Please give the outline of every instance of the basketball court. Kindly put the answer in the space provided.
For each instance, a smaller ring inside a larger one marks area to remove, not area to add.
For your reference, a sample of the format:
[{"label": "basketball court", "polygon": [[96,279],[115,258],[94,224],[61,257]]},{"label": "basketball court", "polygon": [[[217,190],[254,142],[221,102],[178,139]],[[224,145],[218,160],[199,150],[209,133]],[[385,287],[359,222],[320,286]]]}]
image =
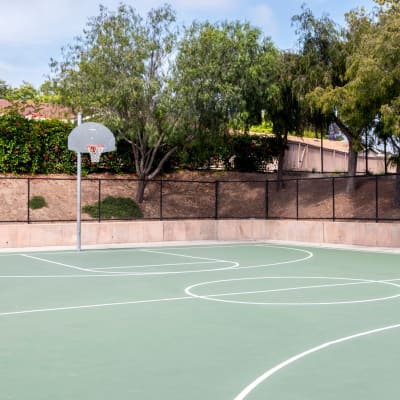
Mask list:
[{"label": "basketball court", "polygon": [[60,400],[139,399],[208,400],[275,399],[284,400],[359,399],[396,398],[399,389],[398,372],[400,329],[400,253],[359,249],[340,249],[256,242],[238,243],[205,243],[108,249],[0,253],[0,380],[2,399]]}]

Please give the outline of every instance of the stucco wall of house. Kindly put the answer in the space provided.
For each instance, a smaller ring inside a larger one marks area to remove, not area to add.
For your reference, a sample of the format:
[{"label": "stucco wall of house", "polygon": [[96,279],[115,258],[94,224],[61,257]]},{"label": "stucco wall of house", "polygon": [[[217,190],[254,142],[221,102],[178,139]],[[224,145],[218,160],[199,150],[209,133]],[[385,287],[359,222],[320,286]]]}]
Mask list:
[{"label": "stucco wall of house", "polygon": [[[327,140],[323,141],[322,148],[320,139],[300,138],[291,138],[287,150],[284,168],[287,170],[317,172],[346,172],[348,168],[348,144],[344,142],[329,141]],[[378,174],[385,173],[385,159],[383,154],[369,151],[366,158],[365,152],[358,153],[357,172],[361,174],[366,172],[367,168],[369,173]],[[395,166],[387,165],[386,172],[396,173]],[[323,159],[321,158],[321,152]]]}]

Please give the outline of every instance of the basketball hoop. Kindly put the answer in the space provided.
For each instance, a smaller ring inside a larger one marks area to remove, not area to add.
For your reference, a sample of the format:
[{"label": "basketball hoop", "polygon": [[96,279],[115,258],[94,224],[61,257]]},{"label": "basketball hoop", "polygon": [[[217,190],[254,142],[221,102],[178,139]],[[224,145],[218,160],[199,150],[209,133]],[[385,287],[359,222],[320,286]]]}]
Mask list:
[{"label": "basketball hoop", "polygon": [[100,157],[104,150],[105,146],[100,144],[89,144],[88,146],[87,144],[87,149],[90,155],[91,163],[98,163],[100,159]]},{"label": "basketball hoop", "polygon": [[101,156],[101,154],[115,150],[115,138],[112,132],[108,128],[101,124],[93,122],[81,123],[81,114],[78,114],[78,124],[70,133],[68,137],[68,149],[77,152],[77,226],[77,250],[81,251],[81,171],[82,153],[90,153],[90,158],[92,163],[98,163]]}]

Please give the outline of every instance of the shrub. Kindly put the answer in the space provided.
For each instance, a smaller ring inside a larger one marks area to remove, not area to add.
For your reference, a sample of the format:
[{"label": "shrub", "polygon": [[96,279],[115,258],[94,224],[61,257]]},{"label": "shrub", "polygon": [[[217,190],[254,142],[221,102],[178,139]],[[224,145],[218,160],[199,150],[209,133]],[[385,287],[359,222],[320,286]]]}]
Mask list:
[{"label": "shrub", "polygon": [[196,169],[207,169],[214,166],[222,166],[228,170],[234,170],[242,172],[254,172],[261,171],[265,168],[265,164],[272,162],[274,157],[277,157],[279,153],[278,145],[274,136],[253,135],[245,134],[228,134],[217,138],[210,142],[195,140],[183,147],[175,154],[173,159],[175,166],[179,168]]},{"label": "shrub", "polygon": [[45,200],[43,196],[33,196],[29,201],[29,207],[34,210],[36,209],[40,209],[46,207],[47,207],[47,205]]},{"label": "shrub", "polygon": [[41,173],[72,172],[74,165],[73,153],[67,150],[67,140],[69,132],[72,130],[72,124],[56,120],[49,120],[43,121],[29,120],[17,114],[7,114],[0,117],[0,171],[6,173],[20,174],[25,173],[34,174]]},{"label": "shrub", "polygon": [[[76,173],[76,153],[67,149],[68,137],[74,126],[70,123],[57,120],[29,120],[18,114],[12,113],[0,116],[0,172],[16,174],[33,174]],[[121,141],[117,143],[117,152],[107,153],[101,156],[100,162],[96,164],[91,164],[88,153],[82,156],[82,173],[108,171],[116,173],[123,172],[132,172],[132,163],[130,147],[126,142]]]},{"label": "shrub", "polygon": [[227,141],[229,145],[229,149],[225,151],[225,156],[224,160],[226,169],[231,169],[242,172],[254,172],[263,171],[265,164],[272,162],[275,157],[279,154],[279,147],[274,136],[270,137],[269,136],[253,135],[243,134],[245,135],[233,135],[228,137]]},{"label": "shrub", "polygon": [[254,125],[250,127],[250,132],[260,133],[271,134],[273,133],[273,126],[272,122],[268,121],[264,121],[259,125]]},{"label": "shrub", "polygon": [[101,201],[93,204],[83,206],[82,210],[93,218],[99,218],[99,210],[100,212],[100,219],[133,219],[142,218],[143,214],[139,206],[133,200],[129,198],[117,197],[108,196]]}]

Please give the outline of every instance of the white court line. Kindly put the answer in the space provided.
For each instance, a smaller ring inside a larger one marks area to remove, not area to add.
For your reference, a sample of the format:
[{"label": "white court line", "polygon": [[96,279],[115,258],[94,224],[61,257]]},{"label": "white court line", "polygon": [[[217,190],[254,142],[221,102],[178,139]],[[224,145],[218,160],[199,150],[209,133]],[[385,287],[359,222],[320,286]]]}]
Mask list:
[{"label": "white court line", "polygon": [[313,257],[313,253],[311,251],[289,247],[279,246],[260,245],[253,245],[259,247],[276,248],[286,250],[291,250],[306,253],[307,255],[306,257],[298,259],[292,260],[284,261],[273,263],[256,265],[246,266],[234,268],[237,269],[247,269],[254,268],[267,267],[281,265],[295,263],[307,260]]},{"label": "white court line", "polygon": [[[160,254],[177,256],[194,259],[205,260],[208,262],[202,261],[196,264],[215,263],[227,263],[232,265],[226,267],[220,268],[206,269],[196,270],[174,271],[146,272],[140,273],[134,272],[130,272],[108,271],[104,270],[101,275],[96,275],[97,269],[102,270],[104,269],[95,267],[87,268],[79,267],[38,257],[25,254],[21,254],[20,256],[48,263],[62,266],[86,272],[91,272],[93,273],[92,277],[101,276],[138,276],[157,275],[180,274],[186,273],[207,272],[227,270],[236,268],[239,264],[238,262],[222,260],[200,257],[178,254],[162,252],[154,252]],[[0,278],[21,278],[21,276],[0,276]],[[197,263],[185,263],[182,265],[189,265]],[[160,264],[157,266],[162,267],[168,264]],[[43,275],[43,277],[52,277],[47,275]],[[153,251],[142,250],[145,252],[151,252]],[[106,269],[118,268],[116,267],[111,267]],[[80,277],[84,277],[84,275],[80,275]]]},{"label": "white court line", "polygon": [[[261,277],[241,278],[212,281],[203,282],[188,286],[185,290],[186,294],[200,299],[234,304],[257,305],[282,306],[305,306],[328,305],[341,305],[367,303],[388,300],[400,297],[400,293],[390,296],[360,300],[330,301],[332,302],[259,302],[232,300],[222,299],[218,297],[234,295],[236,293],[226,293],[219,295],[201,295],[193,293],[192,289],[197,287],[229,282],[236,282],[256,280],[271,279],[310,279],[341,280],[354,281],[351,283],[346,284],[377,283],[392,286],[399,288],[400,285],[387,280],[374,280],[359,278],[333,277],[309,276],[268,276],[266,277]],[[248,294],[265,292],[265,293],[277,291],[306,289],[316,287],[318,286],[306,286],[304,287],[299,287],[275,289],[268,290],[257,292],[247,292]],[[343,284],[337,284],[335,285],[330,285],[321,286],[319,287],[344,286]],[[244,292],[240,292],[236,294],[247,294]]]},{"label": "white court line", "polygon": [[[199,260],[204,260],[207,262],[230,263],[237,264],[226,268],[212,270],[215,271],[229,269],[241,269],[256,268],[279,265],[288,264],[304,261],[314,256],[313,253],[307,250],[288,247],[263,244],[240,244],[242,245],[206,246],[209,248],[224,248],[247,247],[252,247],[275,248],[306,253],[306,257],[298,259],[278,262],[274,263],[250,266],[240,267],[238,262],[218,259],[202,257],[170,252],[144,248],[138,250],[142,252],[181,257]],[[92,268],[91,271],[117,269],[121,269],[126,267],[112,267],[108,268]],[[150,266],[180,265],[178,264],[162,264],[160,265],[152,265]],[[190,247],[183,247],[181,248],[168,248],[171,249],[180,249],[185,250]],[[198,246],[190,248],[203,249],[207,247],[205,247]],[[209,270],[201,270],[197,272],[205,272]],[[203,264],[206,262],[202,262],[198,264]],[[181,271],[185,273],[189,271]],[[111,270],[110,273],[114,273]]]},{"label": "white court line", "polygon": [[[196,272],[201,272],[222,271],[232,269],[240,269],[257,268],[274,266],[278,265],[291,264],[307,260],[313,256],[313,253],[307,250],[292,248],[294,247],[272,246],[261,244],[255,244],[247,245],[243,244],[242,246],[215,246],[210,248],[216,248],[227,247],[231,248],[240,247],[256,247],[273,248],[296,251],[306,253],[305,257],[292,260],[278,262],[274,263],[258,265],[252,265],[245,267],[240,267],[240,263],[235,261],[221,260],[221,259],[205,257],[192,256],[185,254],[177,253],[173,253],[166,251],[162,251],[150,249],[138,249],[143,252],[188,258],[198,260],[206,260],[198,264],[212,263],[214,262],[221,263],[228,263],[235,264],[228,267],[209,269],[211,270],[204,269],[196,271],[169,271],[153,273],[151,272],[143,273],[143,275],[150,275],[155,274],[159,275],[164,274]],[[106,270],[126,268],[124,267],[111,267],[109,268],[93,268],[89,271],[98,271],[102,270],[106,272]],[[129,272],[119,272],[109,271],[110,274],[129,274]],[[151,265],[151,266],[178,265],[180,264],[161,264],[159,265]],[[178,249],[186,250],[187,248],[183,247]],[[187,265],[191,265],[193,263],[187,263]],[[199,248],[198,246],[193,248]],[[145,268],[146,266],[141,267]]]},{"label": "white court line", "polygon": [[[304,261],[312,257],[314,254],[307,250],[293,248],[289,247],[269,245],[267,244],[240,244],[242,245],[206,246],[210,248],[217,248],[226,247],[230,248],[241,247],[260,247],[284,249],[292,250],[307,253],[306,257],[299,259],[284,261],[275,263],[251,266],[241,267],[239,262],[208,258],[168,252],[150,249],[124,249],[121,251],[139,251],[158,254],[175,256],[200,260],[204,260],[211,263],[213,262],[224,263],[224,262],[234,264],[228,267],[209,270],[187,271],[170,271],[158,272],[136,273],[109,271],[106,270],[124,268],[124,267],[95,268],[97,267],[85,268],[76,266],[39,257],[26,254],[20,254],[20,256],[33,259],[40,261],[57,265],[86,272],[92,272],[94,277],[97,271],[105,270],[101,276],[112,275],[156,275],[169,274],[217,271],[232,269],[237,269],[256,268],[279,265],[287,264]],[[21,278],[24,276],[18,276],[8,276],[11,278]],[[204,248],[206,247],[196,246],[192,248]],[[161,264],[159,265],[151,265],[154,266],[161,266],[169,264]],[[188,247],[184,247],[176,249],[187,249]],[[7,276],[0,276],[0,278],[7,278]],[[73,254],[73,252],[66,252],[69,254]],[[42,277],[53,277],[48,275]],[[95,251],[91,251],[90,253],[97,252]],[[50,252],[47,254],[55,254]]]},{"label": "white court line", "polygon": [[53,279],[76,278],[96,278],[100,277],[109,278],[119,278],[129,276],[137,276],[137,274],[128,274],[130,273],[124,274],[115,275],[105,274],[98,274],[92,273],[94,274],[81,274],[69,275],[65,274],[57,275],[0,275],[0,279]]},{"label": "white court line", "polygon": [[336,284],[315,285],[307,286],[292,287],[286,288],[272,289],[256,291],[248,291],[238,292],[222,293],[218,294],[204,295],[207,297],[218,297],[238,295],[249,294],[269,293],[280,292],[293,291],[306,289],[327,288],[355,285],[369,284],[376,283],[375,281],[362,281],[360,282],[356,282]]},{"label": "white court line", "polygon": [[[236,269],[236,267],[240,263],[225,261],[214,261],[222,263],[224,262],[234,264],[229,266],[220,268],[202,269],[193,270],[173,271],[168,271],[146,272],[128,272],[110,271],[102,270],[104,275],[104,273],[110,274],[107,276],[143,276],[160,275],[183,274],[199,273],[204,272],[208,272],[223,271]],[[89,271],[97,272],[95,268],[94,268]],[[204,264],[204,262],[200,262],[196,264]],[[158,266],[163,267],[164,264],[161,264]],[[95,276],[97,275],[92,275]]]},{"label": "white court line", "polygon": [[[115,252],[122,253],[137,252],[149,249],[169,249],[173,250],[192,249],[204,249],[227,248],[232,248],[246,246],[252,246],[254,242],[249,242],[248,244],[241,242],[237,244],[229,244],[221,245],[223,244],[205,245],[200,244],[198,245],[187,245],[183,244],[180,246],[167,246],[169,245],[160,246],[160,244],[154,245],[154,247],[152,243],[148,243],[148,247],[143,245],[135,247],[118,247],[100,248],[96,249],[88,248],[82,249],[80,253],[84,255],[90,254],[103,253],[108,253]],[[44,255],[65,254],[75,254],[77,253],[75,249],[61,250],[44,250],[36,249],[31,253],[36,254]],[[2,253],[1,251],[6,249],[0,249],[0,253],[0,257],[9,257],[18,256],[24,253],[24,249],[19,249],[19,251]]]},{"label": "white court line", "polygon": [[170,255],[180,257],[193,259],[197,260],[201,260],[217,262],[228,262],[232,263],[232,261],[217,259],[205,257],[193,256],[184,254],[161,251],[153,250],[143,249],[141,250],[142,252],[151,253],[165,255]]},{"label": "white court line", "polygon": [[[195,241],[185,242],[180,241],[178,246],[176,242],[135,243],[137,244],[127,243],[119,245],[109,245],[109,247],[101,246],[89,246],[82,250],[82,254],[93,253],[98,253],[115,251],[122,252],[129,252],[140,251],[148,248],[171,249],[176,249],[180,250],[186,248],[188,249],[225,248],[260,246],[281,248],[290,245],[296,245],[301,248],[322,249],[340,251],[340,252],[347,251],[362,253],[366,252],[380,254],[399,254],[400,250],[395,248],[388,248],[365,246],[326,244],[320,244],[311,242],[270,240],[266,241],[258,240],[252,240],[236,242],[234,241],[209,241]],[[18,249],[10,249],[6,248],[0,249],[0,257],[20,255],[21,252],[30,251],[37,254],[76,254],[76,250],[71,245],[69,249],[35,248],[31,250],[22,248]]]},{"label": "white court line", "polygon": [[88,272],[93,272],[91,269],[85,268],[80,267],[67,264],[50,260],[38,257],[25,254],[22,254],[19,256],[32,259],[43,262],[57,265],[73,269]]},{"label": "white court line", "polygon": [[88,305],[72,306],[61,307],[49,308],[37,309],[25,310],[9,312],[1,312],[0,317],[5,316],[19,315],[39,313],[60,311],[75,310],[85,309],[102,308],[107,307],[128,305],[137,304],[153,303],[183,300],[194,299],[191,297],[186,297],[164,298],[158,299],[142,300],[122,302],[92,304]]},{"label": "white court line", "polygon": [[91,268],[96,271],[114,269],[129,269],[153,267],[175,266],[190,265],[209,264],[214,263],[219,261],[203,261],[201,262],[191,262],[173,263],[159,264],[137,265],[115,266],[117,267],[99,267]]},{"label": "white court line", "polygon": [[[224,247],[234,247],[232,248],[241,247],[256,247],[271,248],[275,248],[283,250],[291,250],[299,252],[306,253],[305,257],[297,259],[264,264],[256,265],[244,266],[240,266],[239,267],[240,263],[236,262],[237,266],[231,268],[238,269],[243,269],[258,268],[265,267],[276,266],[295,263],[307,260],[313,257],[313,253],[307,250],[284,246],[279,246],[264,244],[251,244],[249,245],[243,244],[239,246],[216,246],[217,248]],[[153,250],[141,249],[141,251],[145,252],[162,254],[180,256],[198,259],[210,260],[214,261],[223,262],[234,262],[232,261],[222,260],[192,256],[184,255],[176,253],[164,252]]]},{"label": "white court line", "polygon": [[327,342],[296,355],[290,358],[270,369],[256,379],[252,382],[239,393],[233,400],[243,400],[258,386],[270,377],[279,371],[291,364],[309,355],[325,349],[331,346],[345,342],[354,339],[390,330],[400,328],[400,324],[396,324],[363,332],[331,341]]},{"label": "white court line", "polygon": [[[209,258],[203,257],[193,256],[177,253],[166,252],[144,249],[139,250],[146,253],[151,253],[191,259],[198,260],[200,261],[196,264],[215,263],[226,263],[231,264],[230,266],[221,268],[205,269],[196,270],[172,271],[149,272],[137,273],[124,272],[110,271],[102,270],[105,272],[111,274],[137,275],[160,275],[189,273],[200,272],[207,272],[227,270],[233,269],[238,267],[239,263],[237,262],[218,259]],[[169,264],[160,264],[157,266],[162,267]],[[90,270],[92,271],[96,271],[96,267]],[[186,263],[187,266],[193,263]]]}]

